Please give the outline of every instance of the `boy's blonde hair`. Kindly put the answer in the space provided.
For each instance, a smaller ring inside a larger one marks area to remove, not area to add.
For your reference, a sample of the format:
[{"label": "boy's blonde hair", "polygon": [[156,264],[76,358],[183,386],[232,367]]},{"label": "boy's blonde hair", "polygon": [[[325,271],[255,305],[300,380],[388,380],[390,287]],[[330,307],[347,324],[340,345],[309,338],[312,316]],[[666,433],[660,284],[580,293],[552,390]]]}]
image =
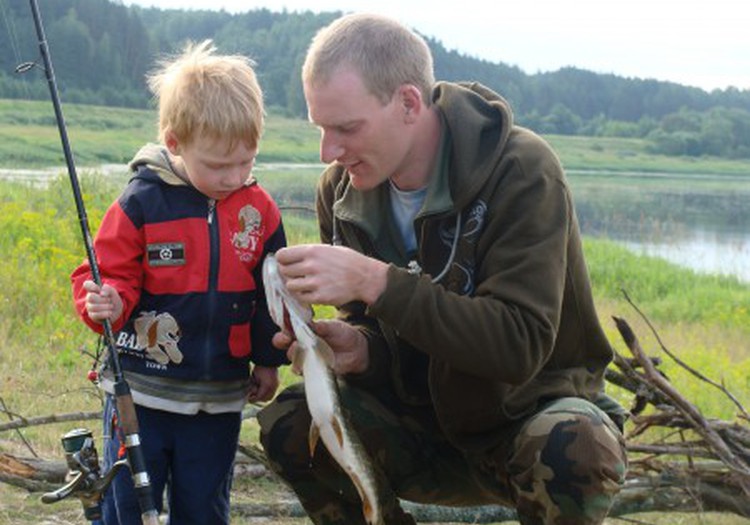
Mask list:
[{"label": "boy's blonde hair", "polygon": [[164,59],[158,63],[158,68],[147,76],[147,83],[158,102],[159,118],[159,140],[164,144],[167,131],[173,132],[180,142],[187,144],[199,136],[215,139],[229,140],[230,149],[238,143],[243,143],[250,149],[257,147],[263,130],[264,118],[263,96],[253,68],[255,63],[247,57],[239,55],[218,55],[210,39],[197,44],[188,42],[181,55]]},{"label": "boy's blonde hair", "polygon": [[325,84],[340,67],[352,67],[361,77],[368,90],[384,104],[389,101],[400,85],[413,83],[420,91],[425,104],[431,104],[431,90],[435,82],[432,56],[428,46],[423,38],[395,20],[375,14],[351,14],[342,17],[320,30],[313,39],[306,56],[302,71],[302,81],[307,85]]}]

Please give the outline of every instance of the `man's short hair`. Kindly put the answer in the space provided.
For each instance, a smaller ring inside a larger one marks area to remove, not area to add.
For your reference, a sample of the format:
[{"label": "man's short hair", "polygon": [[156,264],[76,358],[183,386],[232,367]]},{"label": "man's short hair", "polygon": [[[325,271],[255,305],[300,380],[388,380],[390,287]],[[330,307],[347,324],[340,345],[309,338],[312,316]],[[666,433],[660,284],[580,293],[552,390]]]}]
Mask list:
[{"label": "man's short hair", "polygon": [[341,17],[319,31],[313,39],[306,56],[302,71],[302,82],[309,85],[324,85],[340,67],[351,67],[359,74],[368,90],[385,104],[391,99],[398,87],[404,84],[413,84],[420,90],[424,102],[429,105],[434,79],[433,59],[429,47],[423,38],[402,24],[390,18],[373,14],[352,14]]}]

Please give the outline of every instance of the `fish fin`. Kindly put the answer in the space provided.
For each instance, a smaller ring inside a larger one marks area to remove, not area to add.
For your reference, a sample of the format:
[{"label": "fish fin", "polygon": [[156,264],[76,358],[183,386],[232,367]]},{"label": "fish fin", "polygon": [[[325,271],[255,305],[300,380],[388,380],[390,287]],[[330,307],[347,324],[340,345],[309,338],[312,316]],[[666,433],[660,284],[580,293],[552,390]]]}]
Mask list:
[{"label": "fish fin", "polygon": [[359,477],[353,470],[349,470],[348,473],[359,495],[362,502],[362,509],[364,518],[368,524],[373,524],[375,520],[375,510],[372,502],[369,498],[364,488],[362,481]]},{"label": "fish fin", "polygon": [[334,432],[337,441],[340,448],[343,450],[344,446],[344,435],[342,426],[340,421],[333,415],[331,418],[331,426]]},{"label": "fish fin", "polygon": [[308,444],[310,457],[313,457],[320,435],[319,427],[312,421],[310,428],[308,438]]}]

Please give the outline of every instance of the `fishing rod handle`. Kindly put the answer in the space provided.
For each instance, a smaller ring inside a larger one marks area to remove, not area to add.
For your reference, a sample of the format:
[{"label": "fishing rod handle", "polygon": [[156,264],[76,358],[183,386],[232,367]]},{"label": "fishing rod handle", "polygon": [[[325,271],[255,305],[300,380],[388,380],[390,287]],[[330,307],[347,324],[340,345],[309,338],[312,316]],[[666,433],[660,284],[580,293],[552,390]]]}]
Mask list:
[{"label": "fishing rod handle", "polygon": [[142,512],[142,518],[144,525],[158,524],[158,515],[153,497],[149,474],[147,470],[145,458],[140,440],[138,420],[129,386],[124,380],[115,383],[114,390],[118,419],[118,424],[122,430],[123,440],[126,450],[135,492]]}]

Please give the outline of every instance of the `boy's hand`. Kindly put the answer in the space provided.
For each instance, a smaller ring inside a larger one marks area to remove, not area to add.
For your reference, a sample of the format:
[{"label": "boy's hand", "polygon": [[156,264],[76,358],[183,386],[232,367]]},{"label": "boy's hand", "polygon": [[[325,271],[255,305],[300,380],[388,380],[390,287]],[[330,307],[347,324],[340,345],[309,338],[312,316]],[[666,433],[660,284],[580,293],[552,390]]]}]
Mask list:
[{"label": "boy's hand", "polygon": [[118,321],[123,312],[123,303],[119,294],[115,288],[107,284],[100,287],[92,280],[88,280],[83,283],[83,287],[87,292],[85,303],[86,310],[88,315],[91,320],[101,323],[107,318],[112,322]]},{"label": "boy's hand", "polygon": [[252,382],[247,399],[251,402],[268,401],[273,397],[279,385],[278,369],[275,367],[256,366],[252,370]]}]

